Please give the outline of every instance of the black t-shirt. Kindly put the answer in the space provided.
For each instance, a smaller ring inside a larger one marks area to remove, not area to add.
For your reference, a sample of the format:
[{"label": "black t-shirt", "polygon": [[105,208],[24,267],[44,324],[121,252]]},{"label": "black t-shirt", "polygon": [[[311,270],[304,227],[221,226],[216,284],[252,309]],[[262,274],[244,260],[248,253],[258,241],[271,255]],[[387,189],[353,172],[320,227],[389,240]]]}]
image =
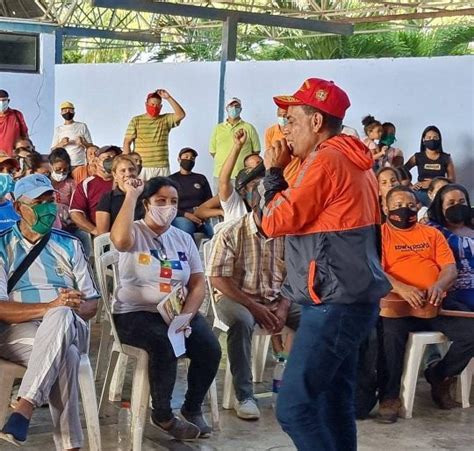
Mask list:
[{"label": "black t-shirt", "polygon": [[188,175],[184,175],[179,172],[177,172],[169,176],[179,187],[178,192],[179,197],[178,212],[178,216],[183,216],[185,212],[193,212],[194,209],[212,197],[212,192],[209,184],[205,176],[201,174],[191,173]]},{"label": "black t-shirt", "polygon": [[[125,193],[118,189],[114,189],[114,190],[106,193],[102,196],[98,204],[96,211],[99,212],[99,211],[106,212],[110,214],[110,226],[111,228],[121,208],[125,198]],[[134,220],[142,219],[144,216],[144,210],[138,202],[135,211]]]},{"label": "black t-shirt", "polygon": [[447,168],[449,164],[450,160],[450,154],[444,153],[440,153],[438,158],[435,161],[427,157],[425,152],[419,152],[415,154],[415,159],[416,165],[418,169],[418,181],[421,181],[438,177],[446,177],[447,173]]}]

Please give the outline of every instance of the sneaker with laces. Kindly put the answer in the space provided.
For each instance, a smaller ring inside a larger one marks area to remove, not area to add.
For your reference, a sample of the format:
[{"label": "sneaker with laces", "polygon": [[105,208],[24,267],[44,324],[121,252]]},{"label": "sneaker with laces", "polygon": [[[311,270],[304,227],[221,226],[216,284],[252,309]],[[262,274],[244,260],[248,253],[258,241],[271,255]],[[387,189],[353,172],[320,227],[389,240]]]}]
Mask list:
[{"label": "sneaker with laces", "polygon": [[2,429],[0,433],[0,440],[3,440],[17,446],[21,446],[26,440],[30,421],[25,417],[19,413],[13,412],[6,423]]},{"label": "sneaker with laces", "polygon": [[245,420],[258,420],[260,417],[260,412],[256,402],[253,398],[249,398],[242,401],[237,401],[234,407],[238,417]]},{"label": "sneaker with laces", "polygon": [[387,424],[392,424],[396,422],[398,418],[399,412],[401,406],[401,402],[398,398],[396,399],[387,399],[383,401],[379,404],[379,407],[377,415],[375,419],[378,423]]},{"label": "sneaker with laces", "polygon": [[178,440],[183,441],[191,441],[196,439],[200,436],[201,432],[199,428],[195,425],[185,420],[178,417],[173,417],[171,425],[166,429],[159,424],[153,417],[153,414],[151,417],[151,424],[158,428],[160,431],[164,432],[169,435]]},{"label": "sneaker with laces", "polygon": [[189,422],[195,425],[199,428],[200,432],[200,438],[207,438],[212,434],[212,429],[207,423],[202,413],[203,412],[188,412],[182,406],[181,411],[182,416]]}]

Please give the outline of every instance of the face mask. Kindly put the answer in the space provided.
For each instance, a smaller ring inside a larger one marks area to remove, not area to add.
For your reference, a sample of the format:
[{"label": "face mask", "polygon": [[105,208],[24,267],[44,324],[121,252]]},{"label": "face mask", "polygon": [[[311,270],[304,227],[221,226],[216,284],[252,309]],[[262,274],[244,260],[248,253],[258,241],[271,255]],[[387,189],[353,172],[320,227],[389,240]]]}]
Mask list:
[{"label": "face mask", "polygon": [[228,106],[227,111],[229,118],[234,119],[238,118],[239,117],[242,110],[240,107],[229,107]]},{"label": "face mask", "polygon": [[288,123],[288,119],[285,117],[279,117],[281,116],[277,117],[278,125],[281,127],[285,127]]},{"label": "face mask", "polygon": [[76,113],[67,112],[69,113],[66,113],[62,114],[62,117],[66,120],[68,121],[73,119],[75,114]]},{"label": "face mask", "polygon": [[439,150],[439,149],[441,145],[441,141],[432,139],[433,140],[426,140],[424,141],[424,145],[427,149],[432,150]]},{"label": "face mask", "polygon": [[61,182],[65,180],[67,177],[67,173],[61,173],[52,171],[50,177],[51,175],[51,179],[57,182]]},{"label": "face mask", "polygon": [[35,214],[35,222],[32,224],[30,226],[33,231],[41,235],[44,235],[50,231],[56,219],[57,211],[57,205],[53,202],[47,202],[30,207]]},{"label": "face mask", "polygon": [[102,163],[103,170],[108,174],[111,174],[112,172],[112,168],[113,158],[106,158]]},{"label": "face mask", "polygon": [[176,217],[177,213],[177,205],[167,205],[165,206],[149,206],[149,212],[152,219],[158,226],[163,227],[169,227],[172,222]]},{"label": "face mask", "polygon": [[180,166],[185,170],[191,172],[195,165],[195,161],[191,160],[189,160],[183,159],[185,160],[180,160]]},{"label": "face mask", "polygon": [[390,147],[396,140],[396,139],[394,134],[388,134],[390,135],[386,135],[381,141],[382,144]]},{"label": "face mask", "polygon": [[407,207],[402,207],[393,210],[389,210],[388,218],[391,223],[396,227],[400,229],[408,229],[412,227],[417,221],[417,212]]},{"label": "face mask", "polygon": [[161,111],[161,104],[160,106],[148,105],[147,103],[146,108],[146,113],[153,117],[158,117]]},{"label": "face mask", "polygon": [[455,224],[465,223],[470,221],[471,211],[470,207],[466,205],[461,204],[457,204],[447,208],[445,212],[445,217],[450,223]]},{"label": "face mask", "polygon": [[9,174],[2,174],[4,173],[0,174],[0,197],[4,197],[5,195],[14,191],[15,181],[14,183],[13,177]]},{"label": "face mask", "polygon": [[8,108],[9,104],[9,100],[2,100],[4,101],[0,101],[0,112],[4,113]]}]

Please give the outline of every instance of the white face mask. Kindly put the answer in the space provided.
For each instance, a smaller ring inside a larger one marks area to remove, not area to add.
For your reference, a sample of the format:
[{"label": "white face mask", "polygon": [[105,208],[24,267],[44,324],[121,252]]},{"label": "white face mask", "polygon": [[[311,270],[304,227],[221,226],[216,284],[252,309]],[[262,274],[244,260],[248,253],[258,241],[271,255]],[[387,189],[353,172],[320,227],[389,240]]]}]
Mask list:
[{"label": "white face mask", "polygon": [[163,227],[169,227],[172,222],[176,217],[177,213],[177,205],[167,205],[165,206],[149,206],[149,213],[152,219],[158,226]]},{"label": "white face mask", "polygon": [[9,104],[9,100],[3,100],[1,101],[0,102],[0,112],[4,113],[8,108]]},{"label": "white face mask", "polygon": [[377,145],[379,145],[380,141],[379,139],[374,139],[373,142]]},{"label": "white face mask", "polygon": [[64,181],[67,177],[67,173],[60,173],[52,171],[50,177],[51,175],[52,180],[57,181],[55,182],[60,182]]}]

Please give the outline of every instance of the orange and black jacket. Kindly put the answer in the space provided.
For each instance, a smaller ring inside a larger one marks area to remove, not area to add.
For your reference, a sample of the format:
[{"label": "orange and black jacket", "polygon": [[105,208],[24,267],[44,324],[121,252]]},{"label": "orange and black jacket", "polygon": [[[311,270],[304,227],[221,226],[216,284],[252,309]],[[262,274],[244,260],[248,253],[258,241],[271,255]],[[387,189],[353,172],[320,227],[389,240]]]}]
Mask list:
[{"label": "orange and black jacket", "polygon": [[265,203],[262,224],[265,234],[270,237],[286,236],[285,247],[285,258],[287,266],[287,277],[282,290],[282,295],[295,302],[302,304],[338,303],[345,304],[377,302],[392,288],[381,267],[379,252],[380,216],[377,182],[372,170],[373,159],[369,150],[359,139],[345,135],[338,135],[324,142],[305,159],[291,187],[284,180],[281,169],[274,168],[267,171],[264,179]]}]

